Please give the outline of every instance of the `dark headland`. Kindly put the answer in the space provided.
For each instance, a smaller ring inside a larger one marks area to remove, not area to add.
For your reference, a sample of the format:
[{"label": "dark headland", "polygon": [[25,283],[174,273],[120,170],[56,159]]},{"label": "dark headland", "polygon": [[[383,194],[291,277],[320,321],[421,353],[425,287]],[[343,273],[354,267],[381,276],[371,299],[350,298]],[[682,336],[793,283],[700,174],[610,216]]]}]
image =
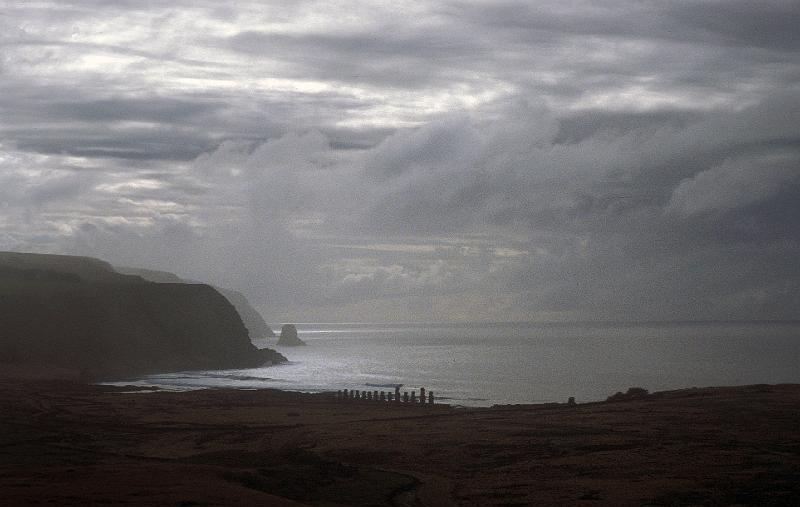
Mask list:
[{"label": "dark headland", "polygon": [[270,349],[257,349],[251,342],[248,331],[233,305],[217,289],[205,284],[155,283],[138,276],[118,273],[109,263],[92,258],[7,252],[0,253],[0,363],[33,364],[77,370],[86,378],[104,379],[183,370],[245,368],[286,361],[282,355]]}]

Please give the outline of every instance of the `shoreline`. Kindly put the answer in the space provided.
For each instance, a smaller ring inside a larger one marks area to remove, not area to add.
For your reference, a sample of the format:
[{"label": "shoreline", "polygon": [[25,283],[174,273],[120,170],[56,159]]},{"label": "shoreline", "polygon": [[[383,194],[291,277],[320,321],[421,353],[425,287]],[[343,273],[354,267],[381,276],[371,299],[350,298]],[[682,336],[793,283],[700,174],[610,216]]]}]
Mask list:
[{"label": "shoreline", "polygon": [[646,397],[613,402],[517,405],[459,409],[443,404],[430,405],[336,402],[334,396],[267,389],[251,390],[215,389],[184,391],[125,392],[124,387],[84,384],[60,369],[48,377],[44,370],[0,370],[0,493],[14,506],[50,501],[57,504],[132,503],[139,505],[230,505],[234,504],[307,505],[637,505],[732,504],[788,505],[800,503],[800,433],[795,420],[800,408],[800,384],[702,388],[653,393]]},{"label": "shoreline", "polygon": [[[268,385],[274,378],[243,375],[204,375],[209,372],[239,372],[243,369],[231,369],[229,370],[191,370],[172,372],[156,373],[139,377],[130,377],[121,379],[91,380],[80,379],[80,381],[95,385],[121,387],[128,386],[134,390],[161,390],[171,392],[190,392],[208,390],[254,391],[269,390],[312,395],[326,394],[335,397],[337,391],[343,390],[340,386],[321,388],[317,387],[311,388],[272,387]],[[454,398],[426,386],[422,386],[429,393],[432,389],[435,394],[436,404],[447,404],[454,407],[473,408],[486,408],[512,406],[540,406],[545,405],[556,406],[568,404],[569,396],[562,400],[532,400],[503,402],[499,400],[495,401],[487,398]],[[652,392],[646,389],[650,396],[660,397],[667,393],[689,391],[701,389],[715,389],[747,387],[765,385],[775,386],[792,385],[800,385],[800,382],[770,382],[762,383],[721,384],[717,385],[668,387]],[[227,379],[229,383],[216,383],[210,382],[194,384],[188,383],[174,383],[151,381],[147,377],[174,376],[173,375],[191,379],[198,378]],[[575,398],[576,403],[582,405],[605,402],[615,392],[608,392],[605,396],[587,399]],[[377,386],[366,384],[351,384],[362,392],[375,392]],[[264,385],[234,385],[238,381],[249,381],[266,384]],[[401,391],[414,391],[419,392],[419,385],[401,389]],[[482,401],[487,403],[474,404],[466,402]],[[628,387],[623,389],[641,389],[638,387]],[[0,364],[0,378],[2,375],[2,364]],[[381,389],[377,388],[379,394]]]}]

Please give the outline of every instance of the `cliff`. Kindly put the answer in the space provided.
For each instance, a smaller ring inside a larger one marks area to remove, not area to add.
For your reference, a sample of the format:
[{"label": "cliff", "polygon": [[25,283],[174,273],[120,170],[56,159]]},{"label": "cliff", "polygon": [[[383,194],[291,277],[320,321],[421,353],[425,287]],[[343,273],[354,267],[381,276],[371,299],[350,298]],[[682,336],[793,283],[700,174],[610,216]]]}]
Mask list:
[{"label": "cliff", "polygon": [[259,312],[254,308],[246,297],[240,292],[219,287],[215,287],[222,295],[226,297],[229,301],[237,310],[245,326],[249,331],[251,339],[257,339],[275,337],[275,333],[267,324]]},{"label": "cliff", "polygon": [[259,350],[252,345],[241,319],[231,303],[211,286],[199,284],[151,283],[140,277],[116,273],[108,263],[88,258],[10,253],[0,253],[0,361],[8,363],[26,363],[77,369],[90,378],[110,378],[168,371],[257,367],[266,363],[285,361],[283,355],[269,349]]},{"label": "cliff", "polygon": [[[274,332],[266,323],[261,315],[250,303],[244,295],[236,291],[219,287],[215,287],[236,309],[249,333],[251,339],[258,339],[276,336]],[[117,272],[126,274],[139,276],[149,281],[161,283],[200,283],[195,281],[185,280],[170,272],[139,268],[125,267],[115,267]]]}]

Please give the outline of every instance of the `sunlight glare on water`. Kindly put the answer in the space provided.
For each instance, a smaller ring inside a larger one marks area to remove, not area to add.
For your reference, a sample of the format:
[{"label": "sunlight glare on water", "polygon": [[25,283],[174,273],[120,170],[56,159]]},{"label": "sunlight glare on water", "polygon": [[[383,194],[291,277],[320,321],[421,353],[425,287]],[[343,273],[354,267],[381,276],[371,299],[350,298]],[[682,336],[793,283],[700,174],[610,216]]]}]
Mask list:
[{"label": "sunlight glare on water", "polygon": [[[309,346],[277,348],[291,360],[289,364],[242,370],[190,372],[149,376],[139,383],[184,389],[201,387],[272,388],[313,392],[342,389],[393,390],[391,385],[403,384],[402,390],[433,389],[439,401],[462,405],[487,405],[509,403],[562,402],[574,395],[579,402],[603,400],[612,393],[637,385],[653,391],[702,386],[800,382],[800,323],[762,323],[744,324],[716,323],[712,324],[643,324],[629,325],[591,324],[393,325],[299,324],[299,335]],[[257,342],[258,347],[275,347],[275,339]]]}]

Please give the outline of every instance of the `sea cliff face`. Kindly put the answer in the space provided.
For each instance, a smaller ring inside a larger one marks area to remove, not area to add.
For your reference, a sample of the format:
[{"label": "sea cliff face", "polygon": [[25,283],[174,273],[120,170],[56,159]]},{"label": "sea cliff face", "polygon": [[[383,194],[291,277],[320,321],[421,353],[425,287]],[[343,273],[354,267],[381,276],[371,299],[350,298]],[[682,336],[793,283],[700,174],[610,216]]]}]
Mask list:
[{"label": "sea cliff face", "polygon": [[[234,307],[240,316],[246,328],[248,329],[251,340],[256,340],[275,336],[274,332],[266,323],[261,315],[250,303],[244,295],[236,291],[216,286],[214,288],[224,296]],[[139,276],[148,281],[160,283],[186,283],[195,284],[200,282],[189,280],[185,280],[170,272],[131,267],[121,267],[117,266],[113,269],[120,273]]]},{"label": "sea cliff face", "polygon": [[211,286],[199,284],[153,283],[136,276],[118,274],[108,265],[97,260],[54,256],[0,253],[0,362],[36,364],[78,369],[89,378],[116,378],[150,373],[197,369],[254,368],[269,362],[285,361],[283,355],[269,349],[259,350],[253,346],[240,317],[229,301]]}]

